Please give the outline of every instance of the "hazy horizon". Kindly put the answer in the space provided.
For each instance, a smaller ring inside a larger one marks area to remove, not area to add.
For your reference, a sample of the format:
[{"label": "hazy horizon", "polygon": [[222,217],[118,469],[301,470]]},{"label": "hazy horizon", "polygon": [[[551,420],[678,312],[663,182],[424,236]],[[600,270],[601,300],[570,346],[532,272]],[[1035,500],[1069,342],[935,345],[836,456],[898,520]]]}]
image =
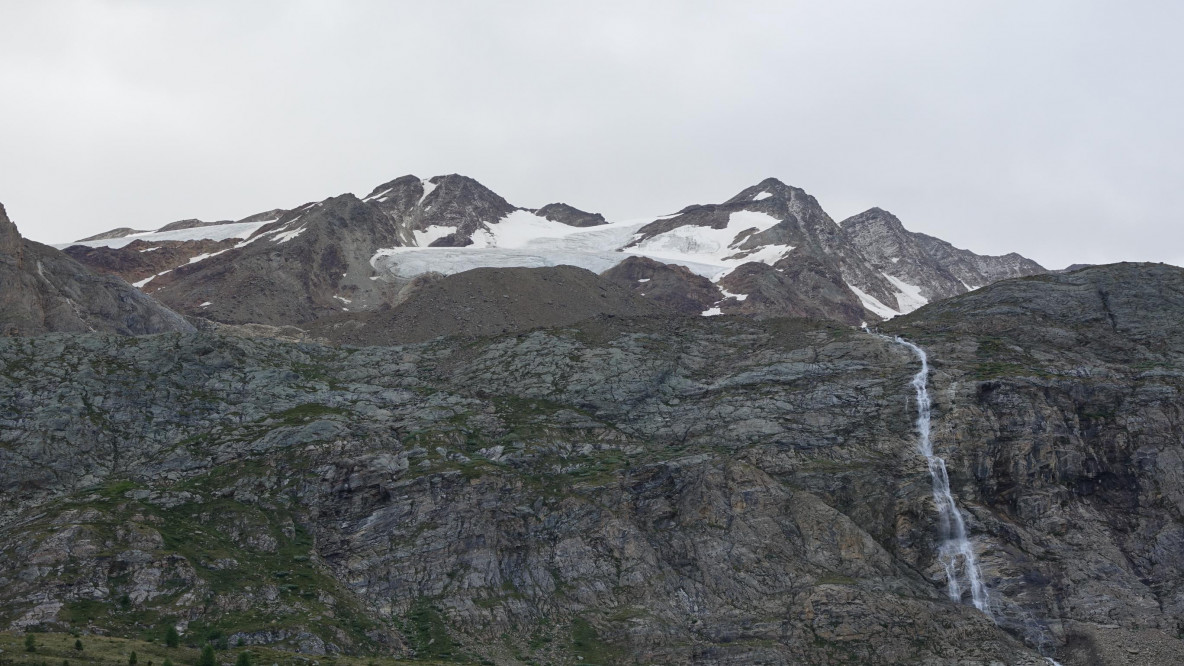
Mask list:
[{"label": "hazy horizon", "polygon": [[125,1],[0,3],[0,83],[7,99],[0,112],[0,199],[26,238],[61,243],[120,227],[154,229],[181,218],[232,219],[350,192],[361,196],[395,176],[459,173],[475,178],[517,206],[533,207],[560,200],[614,220],[670,213],[689,204],[721,201],[768,176],[811,192],[836,221],[875,206],[894,212],[907,227],[982,254],[1019,252],[1049,267],[1128,260],[1184,264],[1184,167],[1176,154],[1184,140],[1180,121],[1184,48],[1172,34],[1184,18],[1184,6],[1168,2],[937,3],[649,2],[580,6],[558,3],[211,2],[192,5]]}]

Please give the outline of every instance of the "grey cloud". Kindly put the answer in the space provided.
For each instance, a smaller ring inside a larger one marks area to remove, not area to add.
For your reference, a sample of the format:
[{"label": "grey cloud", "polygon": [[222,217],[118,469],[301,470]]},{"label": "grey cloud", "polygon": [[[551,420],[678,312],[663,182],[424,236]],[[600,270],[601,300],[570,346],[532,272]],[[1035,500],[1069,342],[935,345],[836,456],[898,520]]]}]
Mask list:
[{"label": "grey cloud", "polygon": [[121,2],[6,3],[0,10],[0,197],[27,236],[60,242],[117,226],[149,228],[183,217],[228,218],[370,187],[400,174],[466,173],[522,206],[561,200],[619,219],[668,212],[690,203],[718,201],[769,174],[807,189],[838,219],[874,205],[894,211],[908,226],[980,252],[1020,251],[1050,266],[1131,259],[1184,263],[1181,112],[1184,48],[1174,34],[1184,15],[1179,3],[711,2],[233,2]]}]

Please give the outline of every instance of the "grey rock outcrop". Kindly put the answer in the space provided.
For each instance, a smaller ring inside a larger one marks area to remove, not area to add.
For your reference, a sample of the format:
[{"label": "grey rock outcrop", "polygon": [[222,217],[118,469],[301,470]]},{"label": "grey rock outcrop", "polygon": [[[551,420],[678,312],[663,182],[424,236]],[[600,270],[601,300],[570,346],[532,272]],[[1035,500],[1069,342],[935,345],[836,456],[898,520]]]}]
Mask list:
[{"label": "grey rock outcrop", "polygon": [[60,251],[22,238],[0,204],[0,335],[34,335],[49,332],[108,332],[131,335],[194,330],[184,319],[116,277],[95,275]]},{"label": "grey rock outcrop", "polygon": [[588,227],[606,224],[605,218],[600,213],[589,213],[564,203],[552,203],[544,206],[535,211],[538,215],[550,220],[576,227]]},{"label": "grey rock outcrop", "polygon": [[879,319],[868,313],[853,292],[847,287],[838,268],[834,262],[805,254],[798,256],[787,256],[772,266],[754,262],[742,265],[719,282],[722,287],[732,293],[745,295],[742,300],[734,296],[720,302],[721,310],[727,314],[743,314],[761,317],[788,315],[835,321],[857,326],[866,321]]},{"label": "grey rock outcrop", "polygon": [[[413,175],[404,176],[377,187],[365,200],[373,202],[409,232],[424,231],[433,226],[455,229],[449,235],[431,244],[438,246],[464,247],[471,244],[473,233],[499,221],[510,213],[518,209],[474,179],[452,173],[422,181]],[[406,245],[415,245],[414,240],[408,237]]]}]

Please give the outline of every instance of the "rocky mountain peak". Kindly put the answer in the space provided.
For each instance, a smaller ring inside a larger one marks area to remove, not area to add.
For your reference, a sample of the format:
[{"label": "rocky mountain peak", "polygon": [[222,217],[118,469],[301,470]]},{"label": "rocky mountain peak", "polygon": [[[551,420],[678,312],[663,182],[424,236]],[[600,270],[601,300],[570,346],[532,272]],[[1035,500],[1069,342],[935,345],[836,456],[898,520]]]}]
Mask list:
[{"label": "rocky mountain peak", "polygon": [[456,174],[432,177],[429,181],[434,187],[430,194],[431,200],[425,214],[425,220],[430,224],[450,226],[455,222],[474,220],[486,223],[495,223],[502,218],[517,209],[502,197],[474,179]]},{"label": "rocky mountain peak", "polygon": [[0,203],[0,253],[7,255],[15,255],[18,253],[22,239],[14,223],[11,222],[2,203]]},{"label": "rocky mountain peak", "polygon": [[857,227],[877,225],[895,230],[904,231],[904,227],[901,221],[895,215],[890,212],[878,207],[873,207],[863,212],[848,218],[840,222],[840,226],[847,230],[851,230]]},{"label": "rocky mountain peak", "polygon": [[746,202],[757,202],[769,199],[780,199],[787,203],[802,199],[811,198],[803,189],[788,185],[776,178],[769,177],[752,186],[746,188],[736,195],[726,201],[725,204],[730,204]]},{"label": "rocky mountain peak", "polygon": [[549,220],[576,227],[586,227],[602,225],[607,223],[603,215],[584,211],[564,203],[550,203],[538,209],[536,214]]},{"label": "rocky mountain peak", "polygon": [[422,182],[420,178],[411,174],[407,174],[379,185],[375,187],[365,199],[377,198],[387,192],[414,186],[418,185],[422,188]]},{"label": "rocky mountain peak", "polygon": [[424,179],[411,175],[403,176],[375,188],[363,201],[375,204],[409,231],[423,231],[432,226],[450,227],[457,230],[449,236],[449,243],[462,246],[470,243],[471,234],[483,224],[493,224],[517,209],[503,198],[474,179],[458,174],[446,174]]},{"label": "rocky mountain peak", "polygon": [[879,208],[872,208],[842,221],[839,225],[843,233],[858,250],[873,270],[893,282],[895,289],[905,292],[913,291],[912,301],[930,302],[951,297],[999,280],[1045,272],[1039,265],[1018,255],[996,257],[979,255],[955,247],[949,243],[920,233],[908,231],[894,214]]},{"label": "rocky mountain peak", "polygon": [[856,241],[865,253],[880,254],[897,252],[900,245],[907,243],[910,234],[899,219],[891,213],[878,207],[874,207],[839,222],[844,233]]},{"label": "rocky mountain peak", "polygon": [[421,205],[430,191],[434,187],[429,181],[421,179],[414,175],[405,175],[377,186],[363,200],[378,206],[390,215],[400,218],[407,215]]}]

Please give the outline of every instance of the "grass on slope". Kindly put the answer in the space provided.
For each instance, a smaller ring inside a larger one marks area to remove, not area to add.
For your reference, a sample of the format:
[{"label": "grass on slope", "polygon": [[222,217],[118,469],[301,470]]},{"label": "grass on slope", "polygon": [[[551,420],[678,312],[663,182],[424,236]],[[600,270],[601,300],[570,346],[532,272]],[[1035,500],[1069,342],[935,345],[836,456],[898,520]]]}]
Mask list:
[{"label": "grass on slope", "polygon": [[[163,643],[102,636],[84,635],[77,636],[67,633],[33,633],[36,646],[36,652],[27,652],[25,646],[26,634],[0,631],[0,664],[7,666],[62,666],[66,661],[71,666],[129,666],[130,655],[134,651],[137,657],[136,666],[161,666],[167,658],[176,666],[192,666],[197,663],[200,653],[199,649],[183,645],[176,648],[168,648]],[[425,666],[444,662],[419,660],[409,661],[384,657],[302,654],[255,646],[216,651],[216,662],[221,665],[235,664],[241,652],[248,652],[253,666]],[[84,650],[75,650],[75,640],[81,641]],[[457,662],[453,659],[448,666],[456,666]]]}]

